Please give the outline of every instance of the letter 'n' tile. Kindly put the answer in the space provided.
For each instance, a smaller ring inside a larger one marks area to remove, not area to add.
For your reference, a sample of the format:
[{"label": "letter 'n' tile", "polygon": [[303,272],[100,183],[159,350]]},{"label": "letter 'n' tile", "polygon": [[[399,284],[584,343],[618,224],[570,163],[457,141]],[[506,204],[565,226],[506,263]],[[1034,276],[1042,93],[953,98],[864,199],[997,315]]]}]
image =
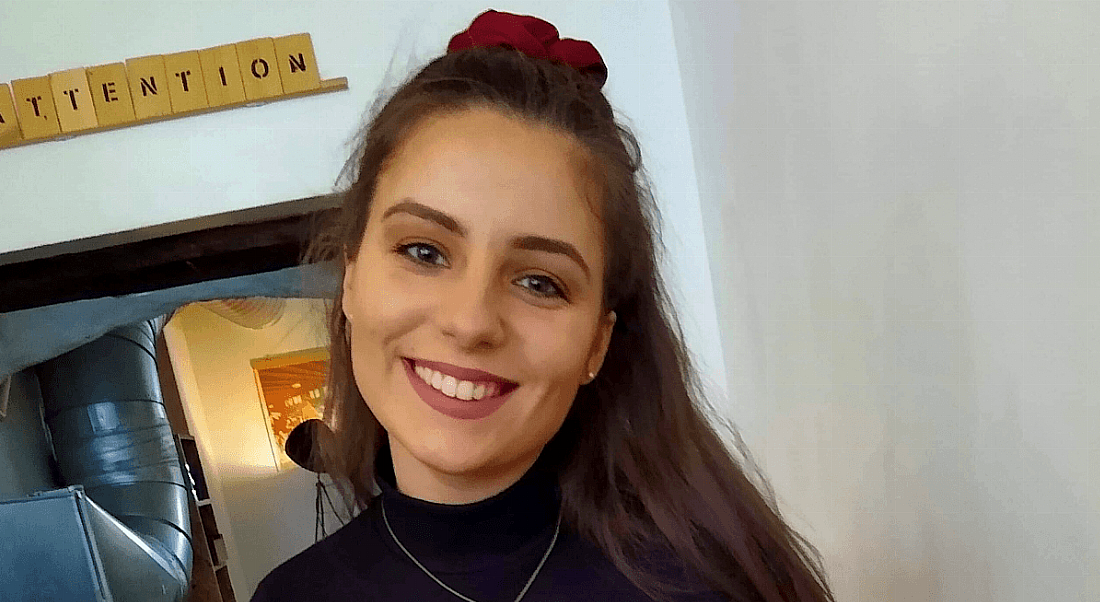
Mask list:
[{"label": "letter 'n' tile", "polygon": [[284,93],[289,94],[303,91],[314,90],[320,87],[320,80],[310,34],[304,33],[274,38],[274,41]]},{"label": "letter 'n' tile", "polygon": [[168,115],[172,114],[172,109],[164,60],[162,55],[149,56],[129,59],[126,62],[127,76],[134,108],[135,116],[137,120]]}]

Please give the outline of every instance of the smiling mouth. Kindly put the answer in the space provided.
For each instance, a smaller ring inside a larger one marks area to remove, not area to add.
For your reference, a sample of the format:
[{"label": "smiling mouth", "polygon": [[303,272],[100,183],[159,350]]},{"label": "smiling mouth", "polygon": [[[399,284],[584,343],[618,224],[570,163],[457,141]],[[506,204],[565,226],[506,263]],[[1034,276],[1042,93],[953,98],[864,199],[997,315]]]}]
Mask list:
[{"label": "smiling mouth", "polygon": [[506,395],[520,386],[515,383],[495,381],[497,380],[461,379],[419,364],[411,358],[402,358],[418,379],[434,390],[452,399],[471,402],[482,401]]}]

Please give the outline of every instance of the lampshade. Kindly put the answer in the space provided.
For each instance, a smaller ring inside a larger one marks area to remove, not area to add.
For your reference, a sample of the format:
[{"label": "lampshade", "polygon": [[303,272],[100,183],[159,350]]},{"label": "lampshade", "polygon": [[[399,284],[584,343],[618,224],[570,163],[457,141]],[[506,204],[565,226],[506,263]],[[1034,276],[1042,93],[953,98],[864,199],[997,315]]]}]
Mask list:
[{"label": "lampshade", "polygon": [[256,297],[252,298],[224,299],[220,300],[200,302],[199,305],[226,319],[246,328],[255,329],[261,329],[275,322],[283,315],[286,304],[285,299],[279,298]]},{"label": "lampshade", "polygon": [[308,419],[297,425],[288,435],[284,447],[288,457],[301,467],[312,472],[319,473],[325,472],[321,458],[313,456],[314,441],[321,440],[321,446],[331,445],[334,435],[327,425],[321,419]]}]

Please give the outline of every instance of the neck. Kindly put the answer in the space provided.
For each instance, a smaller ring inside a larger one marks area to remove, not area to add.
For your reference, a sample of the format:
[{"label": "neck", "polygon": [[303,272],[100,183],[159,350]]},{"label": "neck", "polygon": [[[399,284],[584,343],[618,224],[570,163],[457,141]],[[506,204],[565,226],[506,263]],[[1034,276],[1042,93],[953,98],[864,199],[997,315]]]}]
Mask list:
[{"label": "neck", "polygon": [[510,465],[457,473],[446,472],[438,470],[419,460],[391,436],[389,443],[397,489],[402,493],[410,497],[435,503],[453,505],[474,503],[494,496],[516,483],[533,465],[538,456],[524,458]]},{"label": "neck", "polygon": [[410,496],[398,490],[390,451],[388,447],[379,450],[374,468],[380,490],[378,510],[366,514],[379,529],[393,532],[393,551],[403,555],[396,542],[400,542],[410,554],[431,571],[457,572],[485,571],[487,567],[523,565],[523,574],[531,571],[550,546],[561,509],[561,496],[556,473],[548,466],[540,466],[538,461],[515,483],[493,496],[467,504],[435,503]]}]

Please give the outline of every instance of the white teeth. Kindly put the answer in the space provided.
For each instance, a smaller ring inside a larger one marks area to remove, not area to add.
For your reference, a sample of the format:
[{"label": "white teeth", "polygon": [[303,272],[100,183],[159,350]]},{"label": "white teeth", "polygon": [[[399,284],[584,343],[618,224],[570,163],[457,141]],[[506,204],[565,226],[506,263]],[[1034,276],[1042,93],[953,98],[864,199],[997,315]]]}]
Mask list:
[{"label": "white teeth", "polygon": [[462,381],[457,386],[455,396],[461,400],[471,400],[474,385],[471,381]]},{"label": "white teeth", "polygon": [[451,376],[444,376],[441,391],[446,395],[454,398],[457,385],[457,379]]},{"label": "white teeth", "polygon": [[445,395],[462,400],[478,400],[496,395],[499,391],[499,385],[491,382],[477,383],[470,381],[460,381],[454,377],[445,375],[440,372],[416,365],[415,371],[419,377],[434,388],[441,391]]}]

